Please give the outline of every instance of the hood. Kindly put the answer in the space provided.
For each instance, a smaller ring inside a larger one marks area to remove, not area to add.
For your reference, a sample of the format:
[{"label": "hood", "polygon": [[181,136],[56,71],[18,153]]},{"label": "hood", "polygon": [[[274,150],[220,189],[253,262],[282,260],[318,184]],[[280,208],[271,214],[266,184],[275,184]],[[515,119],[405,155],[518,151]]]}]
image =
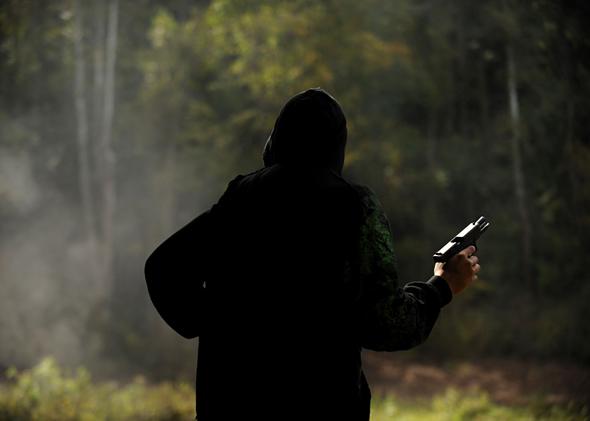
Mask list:
[{"label": "hood", "polygon": [[313,88],[297,94],[287,101],[281,110],[264,148],[263,159],[266,167],[278,164],[286,164],[303,167],[327,167],[341,174],[344,160],[344,155],[347,136],[346,118],[339,104],[330,94],[319,88]]}]

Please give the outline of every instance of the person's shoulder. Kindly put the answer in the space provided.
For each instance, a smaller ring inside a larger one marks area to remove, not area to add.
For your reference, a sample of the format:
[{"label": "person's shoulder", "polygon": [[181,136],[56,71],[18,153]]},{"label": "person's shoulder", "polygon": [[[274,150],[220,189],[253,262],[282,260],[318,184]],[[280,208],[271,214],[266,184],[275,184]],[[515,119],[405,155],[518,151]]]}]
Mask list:
[{"label": "person's shoulder", "polygon": [[303,186],[307,188],[311,186],[326,193],[330,192],[338,196],[347,197],[351,201],[357,202],[367,209],[379,208],[380,204],[374,191],[369,186],[353,183],[331,169],[322,168],[311,170],[303,170],[279,164],[258,169],[249,173],[238,175],[228,184],[227,192],[252,191],[278,185],[282,186],[291,184]]},{"label": "person's shoulder", "polygon": [[376,197],[376,195],[372,189],[368,186],[361,184],[360,184],[349,182],[350,186],[354,189],[359,196],[360,197],[364,199],[372,197]]},{"label": "person's shoulder", "polygon": [[244,174],[239,174],[231,180],[229,184],[232,185],[236,185],[247,181],[255,178],[261,174],[266,168],[261,168],[254,171]]},{"label": "person's shoulder", "polygon": [[356,193],[364,209],[369,213],[373,211],[382,207],[376,193],[368,186],[361,184],[349,183]]},{"label": "person's shoulder", "polygon": [[244,187],[249,185],[259,178],[260,178],[267,168],[261,168],[254,171],[244,174],[239,174],[232,179],[228,184],[226,192],[234,192],[243,188]]},{"label": "person's shoulder", "polygon": [[218,202],[219,205],[226,205],[234,203],[238,199],[242,196],[246,186],[249,184],[249,180],[250,180],[261,170],[257,170],[250,173],[244,174],[239,174],[229,181],[225,190],[221,196]]},{"label": "person's shoulder", "polygon": [[275,165],[268,167],[263,167],[245,174],[240,174],[230,181],[226,190],[225,195],[237,198],[241,198],[248,197],[250,201],[255,196],[267,194],[271,194],[282,186],[289,183],[289,177],[279,165]]}]

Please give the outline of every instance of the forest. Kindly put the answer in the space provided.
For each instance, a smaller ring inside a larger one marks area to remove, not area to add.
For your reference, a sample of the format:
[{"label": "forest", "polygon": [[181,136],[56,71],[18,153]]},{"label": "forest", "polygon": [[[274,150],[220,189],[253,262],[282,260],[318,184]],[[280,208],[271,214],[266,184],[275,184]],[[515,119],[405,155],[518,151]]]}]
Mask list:
[{"label": "forest", "polygon": [[[559,405],[576,402],[575,415],[583,419],[590,397],[590,282],[585,260],[590,248],[590,94],[590,5],[583,1],[353,0],[196,0],[133,0],[7,0],[0,2],[0,373],[0,419],[51,419],[20,406],[38,376],[53,377],[66,402],[70,386],[83,395],[93,380],[130,382],[125,397],[153,396],[154,402],[181,401],[177,418],[192,412],[196,343],[180,338],[163,323],[149,301],[142,270],[146,257],[163,239],[215,203],[231,179],[262,167],[262,150],[280,108],[290,96],[311,87],[323,87],[339,101],[347,116],[349,133],[344,178],[374,189],[388,214],[402,281],[428,280],[432,273],[432,254],[462,228],[483,214],[492,224],[477,246],[482,268],[478,281],[446,307],[427,343],[413,350],[389,355],[366,352],[366,366],[380,374],[385,366],[441,367],[449,380],[458,372],[452,367],[485,367],[491,361],[513,374],[512,364],[527,367],[520,378],[557,372],[564,386],[534,388],[525,382],[521,394],[562,393]],[[470,419],[469,408],[485,408],[487,419],[506,419],[496,394],[458,398],[462,385],[442,380],[438,407],[451,411],[446,419]],[[404,405],[384,394],[375,419],[404,411]],[[368,379],[388,392],[395,380],[374,375]],[[560,405],[546,419],[572,419]],[[70,378],[60,371],[84,367]],[[530,413],[518,413],[514,419],[529,419]],[[135,415],[124,419],[161,419]],[[541,409],[553,403],[541,397]]]}]

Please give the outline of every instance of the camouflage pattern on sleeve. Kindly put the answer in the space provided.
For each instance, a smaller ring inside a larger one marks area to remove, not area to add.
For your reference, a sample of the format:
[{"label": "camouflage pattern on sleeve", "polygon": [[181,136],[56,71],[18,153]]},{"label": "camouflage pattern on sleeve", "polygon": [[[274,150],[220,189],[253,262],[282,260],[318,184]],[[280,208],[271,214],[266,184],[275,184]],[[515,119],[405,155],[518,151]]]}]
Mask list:
[{"label": "camouflage pattern on sleeve", "polygon": [[413,282],[402,288],[399,284],[396,260],[393,248],[393,242],[388,220],[378,199],[373,191],[363,186],[355,186],[361,195],[364,212],[363,222],[360,229],[358,256],[358,270],[361,295],[358,305],[360,328],[359,335],[362,347],[378,351],[391,351],[408,349],[423,342],[429,334],[440,311],[440,304],[432,286],[424,282]]}]

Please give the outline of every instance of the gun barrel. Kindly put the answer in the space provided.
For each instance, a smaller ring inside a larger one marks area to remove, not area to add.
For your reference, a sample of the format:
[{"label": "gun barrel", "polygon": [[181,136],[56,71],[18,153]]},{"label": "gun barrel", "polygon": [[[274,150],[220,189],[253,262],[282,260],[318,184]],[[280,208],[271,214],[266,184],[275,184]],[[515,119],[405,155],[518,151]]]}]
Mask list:
[{"label": "gun barrel", "polygon": [[475,225],[483,225],[487,223],[486,218],[484,216],[480,216],[475,223]]},{"label": "gun barrel", "polygon": [[487,230],[487,229],[490,225],[490,223],[486,221],[480,226],[480,235]]}]

